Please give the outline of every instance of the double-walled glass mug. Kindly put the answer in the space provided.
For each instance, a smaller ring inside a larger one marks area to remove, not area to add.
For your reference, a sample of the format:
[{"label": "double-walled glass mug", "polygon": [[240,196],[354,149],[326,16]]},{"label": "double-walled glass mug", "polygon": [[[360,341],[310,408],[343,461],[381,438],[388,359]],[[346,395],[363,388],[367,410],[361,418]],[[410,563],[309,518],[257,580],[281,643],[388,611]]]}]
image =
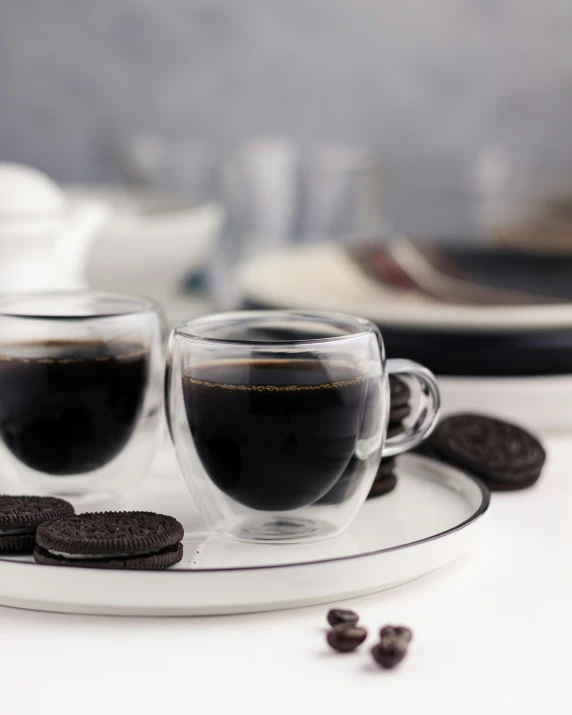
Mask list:
[{"label": "double-walled glass mug", "polygon": [[[367,497],[381,458],[394,455],[417,445],[434,427],[439,409],[439,390],[432,374],[418,364],[404,360],[385,360],[383,342],[376,326],[365,320],[344,315],[315,312],[254,311],[220,314],[181,324],[171,333],[167,362],[166,387],[168,417],[171,434],[186,483],[208,525],[220,534],[248,541],[293,543],[322,538],[339,533],[350,523]],[[409,425],[401,435],[386,439],[389,410],[389,374],[398,374],[419,386],[417,405]]]},{"label": "double-walled glass mug", "polygon": [[0,485],[11,492],[55,495],[79,500],[120,498],[137,486],[156,449],[162,421],[162,392],[164,323],[160,312],[152,302],[124,295],[84,291],[78,292],[15,295],[0,298]]}]

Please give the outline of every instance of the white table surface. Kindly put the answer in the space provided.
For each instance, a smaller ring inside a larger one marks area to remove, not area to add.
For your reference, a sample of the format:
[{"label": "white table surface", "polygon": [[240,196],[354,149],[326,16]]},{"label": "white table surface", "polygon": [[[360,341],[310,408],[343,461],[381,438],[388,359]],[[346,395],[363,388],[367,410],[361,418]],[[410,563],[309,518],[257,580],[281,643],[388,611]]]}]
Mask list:
[{"label": "white table surface", "polygon": [[[468,557],[406,585],[345,603],[358,611],[371,632],[369,643],[355,654],[337,655],[325,646],[325,606],[243,616],[191,618],[135,618],[63,615],[0,608],[0,712],[6,715],[64,713],[144,713],[198,715],[214,713],[408,713],[572,713],[572,435],[547,438],[549,461],[537,487],[517,493],[494,493],[487,526],[480,549]],[[368,650],[378,626],[388,623],[405,623],[416,632],[407,659],[395,671],[385,672],[374,665]]]}]

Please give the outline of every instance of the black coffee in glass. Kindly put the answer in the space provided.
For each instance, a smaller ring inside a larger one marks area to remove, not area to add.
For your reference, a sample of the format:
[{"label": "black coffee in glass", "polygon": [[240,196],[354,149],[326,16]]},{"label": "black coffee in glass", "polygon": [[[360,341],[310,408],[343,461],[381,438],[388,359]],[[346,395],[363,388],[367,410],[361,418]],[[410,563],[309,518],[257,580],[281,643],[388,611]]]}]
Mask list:
[{"label": "black coffee in glass", "polygon": [[344,473],[355,451],[369,382],[352,364],[312,359],[257,359],[204,363],[183,374],[183,393],[187,418],[198,455],[209,477],[218,488],[239,503],[256,510],[285,511],[312,504],[328,493]]},{"label": "black coffee in glass", "polygon": [[149,374],[149,353],[139,344],[108,342],[54,342],[10,345],[0,351],[0,436],[12,454],[28,467],[48,474],[65,476],[89,472],[104,466],[120,453],[131,437],[142,409]]}]

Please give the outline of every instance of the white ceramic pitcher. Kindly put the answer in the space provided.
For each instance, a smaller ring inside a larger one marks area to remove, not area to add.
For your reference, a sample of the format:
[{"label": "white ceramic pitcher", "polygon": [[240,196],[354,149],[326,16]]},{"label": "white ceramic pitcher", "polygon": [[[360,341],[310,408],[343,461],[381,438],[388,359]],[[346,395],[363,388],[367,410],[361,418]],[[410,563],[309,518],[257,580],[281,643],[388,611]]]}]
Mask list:
[{"label": "white ceramic pitcher", "polygon": [[63,190],[47,176],[27,166],[0,162],[0,293],[10,292],[77,289],[85,286],[84,273],[87,257],[93,238],[108,216],[108,210],[105,204],[91,200],[69,203]]}]

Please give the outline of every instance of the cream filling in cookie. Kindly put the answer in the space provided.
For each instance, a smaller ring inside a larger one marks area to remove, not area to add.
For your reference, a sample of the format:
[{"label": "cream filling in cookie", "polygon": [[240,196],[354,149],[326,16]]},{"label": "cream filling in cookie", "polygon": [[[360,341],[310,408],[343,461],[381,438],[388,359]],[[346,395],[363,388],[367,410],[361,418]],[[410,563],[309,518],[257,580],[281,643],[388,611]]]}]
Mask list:
[{"label": "cream filling in cookie", "polygon": [[151,556],[161,553],[164,549],[160,549],[155,551],[125,553],[109,554],[85,554],[62,552],[43,548],[50,555],[66,559],[114,559]]},{"label": "cream filling in cookie", "polygon": [[69,559],[104,559],[123,558],[146,555],[148,554],[130,553],[104,554],[82,554],[62,552],[45,549],[49,554],[57,557]]}]

